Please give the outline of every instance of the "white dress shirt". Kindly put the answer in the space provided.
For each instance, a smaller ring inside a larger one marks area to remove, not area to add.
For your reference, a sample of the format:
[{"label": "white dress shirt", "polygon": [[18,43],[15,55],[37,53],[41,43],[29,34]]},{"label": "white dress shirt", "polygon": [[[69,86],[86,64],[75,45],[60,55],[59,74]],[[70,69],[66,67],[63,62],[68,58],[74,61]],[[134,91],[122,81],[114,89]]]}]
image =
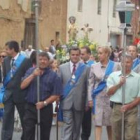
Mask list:
[{"label": "white dress shirt", "polygon": [[19,55],[19,53],[17,53],[17,55],[13,58],[11,60],[11,65],[12,67],[12,62],[14,58],[14,63],[16,61]]}]

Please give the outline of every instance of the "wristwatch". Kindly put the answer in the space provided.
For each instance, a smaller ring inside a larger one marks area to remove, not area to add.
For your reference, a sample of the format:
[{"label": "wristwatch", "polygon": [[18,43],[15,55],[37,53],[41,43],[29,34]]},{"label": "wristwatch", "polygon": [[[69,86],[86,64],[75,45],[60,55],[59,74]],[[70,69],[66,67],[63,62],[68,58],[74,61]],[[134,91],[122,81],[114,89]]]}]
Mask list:
[{"label": "wristwatch", "polygon": [[45,107],[46,106],[49,104],[45,101],[43,101]]}]

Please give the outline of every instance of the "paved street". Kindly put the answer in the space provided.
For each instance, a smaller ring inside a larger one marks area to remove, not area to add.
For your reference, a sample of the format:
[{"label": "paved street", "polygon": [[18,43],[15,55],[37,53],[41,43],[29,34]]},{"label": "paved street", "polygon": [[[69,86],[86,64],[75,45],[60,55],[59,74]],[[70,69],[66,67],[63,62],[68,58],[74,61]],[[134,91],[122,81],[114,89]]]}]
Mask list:
[{"label": "paved street", "polygon": [[[51,135],[51,139],[49,140],[56,140],[56,126],[52,126]],[[14,132],[13,139],[14,140],[20,140],[21,133],[19,132]],[[103,128],[103,131],[102,140],[107,140],[107,137],[105,128]],[[94,132],[94,128],[92,126],[92,133],[90,139],[91,140],[95,140],[93,132]],[[59,127],[59,140],[60,140],[61,130],[60,131],[61,127]],[[0,131],[1,129],[1,121],[0,123]],[[1,134],[0,133],[0,135],[1,135]]]}]

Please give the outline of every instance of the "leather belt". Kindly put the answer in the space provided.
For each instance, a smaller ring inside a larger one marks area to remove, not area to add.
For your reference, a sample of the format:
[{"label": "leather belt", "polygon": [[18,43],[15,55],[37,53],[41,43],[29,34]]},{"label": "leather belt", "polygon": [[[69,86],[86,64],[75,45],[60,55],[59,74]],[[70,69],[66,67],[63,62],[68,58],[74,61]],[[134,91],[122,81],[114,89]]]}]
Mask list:
[{"label": "leather belt", "polygon": [[122,105],[124,104],[120,103],[113,102],[114,105]]}]

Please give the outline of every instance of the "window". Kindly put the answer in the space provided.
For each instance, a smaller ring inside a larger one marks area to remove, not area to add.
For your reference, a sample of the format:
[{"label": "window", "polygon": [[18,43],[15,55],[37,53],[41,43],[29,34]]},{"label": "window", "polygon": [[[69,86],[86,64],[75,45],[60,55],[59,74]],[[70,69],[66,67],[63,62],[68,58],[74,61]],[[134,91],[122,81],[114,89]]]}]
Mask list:
[{"label": "window", "polygon": [[59,41],[60,37],[60,32],[56,31],[58,32],[55,32],[55,40],[58,41]]},{"label": "window", "polygon": [[82,12],[83,8],[83,0],[78,0],[78,12]]},{"label": "window", "polygon": [[23,47],[27,48],[28,45],[32,45],[34,49],[35,47],[35,20],[31,18],[32,19],[26,19],[25,22],[25,29],[24,38],[23,42],[24,40],[24,44],[25,46]]},{"label": "window", "polygon": [[113,17],[116,17],[116,8],[117,0],[112,1],[114,2],[113,5]]},{"label": "window", "polygon": [[98,0],[98,5],[97,14],[101,15],[101,5],[102,1],[100,0]]}]

